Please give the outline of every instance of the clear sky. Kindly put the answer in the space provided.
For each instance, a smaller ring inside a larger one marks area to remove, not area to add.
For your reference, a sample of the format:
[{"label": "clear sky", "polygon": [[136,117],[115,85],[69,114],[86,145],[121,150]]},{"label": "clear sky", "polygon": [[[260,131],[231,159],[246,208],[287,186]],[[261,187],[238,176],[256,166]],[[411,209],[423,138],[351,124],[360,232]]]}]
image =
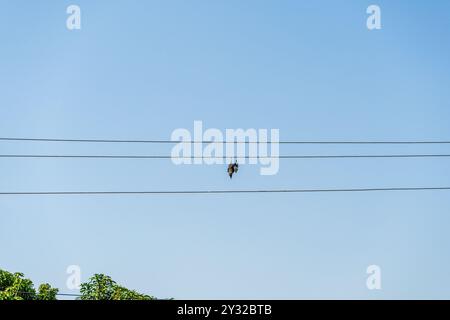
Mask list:
[{"label": "clear sky", "polygon": [[[0,1],[0,7],[0,136],[119,139],[169,139],[173,129],[192,128],[194,120],[202,120],[206,128],[278,128],[282,140],[450,140],[450,1],[203,1]],[[160,297],[189,298],[450,298],[450,192],[448,191],[311,194],[135,196],[0,196],[0,268],[24,273],[36,283],[48,282],[66,292],[67,265],[80,265],[83,282],[94,273],[106,273],[125,286]],[[279,174],[261,177],[258,166],[243,166],[231,182],[224,166],[176,166],[169,160],[9,159],[0,159],[0,191],[157,190],[320,188],[450,186],[450,160],[444,159],[373,159],[281,160]],[[114,144],[85,144],[0,142],[0,153],[119,154],[170,154],[170,146]],[[450,145],[423,146],[299,146],[281,146],[281,154],[450,153]],[[375,3],[382,8],[382,30],[369,31],[366,27],[366,6]],[[366,289],[366,267],[373,264],[381,266],[383,290],[375,291]],[[66,27],[66,8],[70,3],[81,6],[81,30],[69,31]]]}]

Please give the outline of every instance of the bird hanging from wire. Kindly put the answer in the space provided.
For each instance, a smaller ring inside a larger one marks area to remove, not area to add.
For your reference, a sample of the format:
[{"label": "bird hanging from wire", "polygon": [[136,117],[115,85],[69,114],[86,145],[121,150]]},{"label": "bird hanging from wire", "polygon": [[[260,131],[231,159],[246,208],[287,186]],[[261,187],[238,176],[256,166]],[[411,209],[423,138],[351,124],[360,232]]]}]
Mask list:
[{"label": "bird hanging from wire", "polygon": [[233,175],[233,174],[238,172],[238,170],[239,164],[238,166],[237,159],[234,164],[232,163],[229,164],[228,167],[227,171],[230,178],[231,179]]}]

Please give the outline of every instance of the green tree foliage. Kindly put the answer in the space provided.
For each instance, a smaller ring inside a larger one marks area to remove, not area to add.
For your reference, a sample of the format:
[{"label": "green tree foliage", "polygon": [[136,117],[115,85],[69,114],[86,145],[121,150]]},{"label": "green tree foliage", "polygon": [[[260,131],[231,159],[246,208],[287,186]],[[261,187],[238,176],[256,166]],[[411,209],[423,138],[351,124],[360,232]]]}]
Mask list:
[{"label": "green tree foliage", "polygon": [[46,284],[41,284],[39,287],[37,296],[37,300],[56,300],[57,292],[58,294],[58,289],[54,288],[52,288],[49,284],[45,283]]},{"label": "green tree foliage", "polygon": [[[0,269],[0,300],[56,300],[58,289],[52,287],[46,283],[40,285],[37,291],[35,289],[31,280],[24,278],[23,273],[13,273],[6,271]],[[119,285],[107,275],[100,274],[96,274],[87,282],[81,284],[81,295],[78,299],[85,300],[152,300],[156,299],[155,297],[139,293]]]},{"label": "green tree foliage", "polygon": [[44,284],[39,287],[39,291],[37,294],[35,289],[31,280],[24,278],[24,275],[21,273],[12,273],[0,269],[0,300],[55,300],[58,289],[54,289],[48,284]]},{"label": "green tree foliage", "polygon": [[130,290],[117,284],[111,277],[101,274],[96,274],[87,281],[89,282],[81,284],[81,290],[80,288],[81,295],[80,299],[83,300],[152,300],[156,298],[148,295],[141,294],[133,290]]}]

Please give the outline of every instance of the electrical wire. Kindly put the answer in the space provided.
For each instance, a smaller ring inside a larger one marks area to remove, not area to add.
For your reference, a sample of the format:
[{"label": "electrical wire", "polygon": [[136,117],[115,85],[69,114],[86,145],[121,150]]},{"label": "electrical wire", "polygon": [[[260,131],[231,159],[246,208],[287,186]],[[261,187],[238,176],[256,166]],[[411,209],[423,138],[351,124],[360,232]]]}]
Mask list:
[{"label": "electrical wire", "polygon": [[[175,156],[173,157],[169,155],[53,155],[21,154],[0,154],[0,158],[76,158],[109,159],[227,159],[230,157],[222,156]],[[290,155],[268,156],[235,156],[232,158],[245,159],[264,159],[268,158],[291,159],[322,159],[345,158],[440,158],[450,157],[450,154],[391,154],[389,155],[383,154],[377,155]]]},{"label": "electrical wire", "polygon": [[450,190],[450,187],[389,187],[385,188],[358,188],[336,189],[280,189],[246,190],[189,190],[167,191],[53,191],[31,192],[0,192],[0,196],[13,195],[62,195],[60,196],[67,195],[169,195],[192,194],[235,194],[266,193],[320,193],[343,192],[365,192],[388,191],[439,191]]},{"label": "electrical wire", "polygon": [[254,144],[270,143],[279,144],[450,144],[450,140],[415,140],[410,141],[406,140],[402,141],[398,140],[390,141],[320,141],[272,141],[209,141],[184,141],[162,140],[131,140],[109,139],[72,139],[50,138],[28,138],[6,137],[0,137],[0,141],[16,141],[39,142],[67,142],[90,143],[147,143],[162,144],[185,143],[192,143],[196,144],[205,143],[223,143],[227,144],[229,143],[233,144],[237,143]]}]

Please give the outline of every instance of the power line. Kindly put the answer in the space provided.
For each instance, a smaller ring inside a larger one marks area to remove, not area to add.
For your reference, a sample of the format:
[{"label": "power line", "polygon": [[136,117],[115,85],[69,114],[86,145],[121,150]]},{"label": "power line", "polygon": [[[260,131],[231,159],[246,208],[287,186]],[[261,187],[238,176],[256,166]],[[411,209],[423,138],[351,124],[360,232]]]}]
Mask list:
[{"label": "power line", "polygon": [[[80,297],[84,296],[82,294],[68,293],[55,293],[55,296],[61,296],[76,297]],[[14,294],[24,295],[36,295],[36,296],[40,293],[38,292],[35,294],[33,292],[21,291],[16,291],[14,290],[10,292]],[[167,298],[165,299],[160,299],[154,298],[154,300],[171,300]],[[2,291],[6,291],[6,289],[0,289],[0,293]]]},{"label": "power line", "polygon": [[17,141],[40,142],[66,142],[89,143],[148,143],[159,144],[188,143],[198,144],[203,143],[207,144],[212,143],[237,144],[241,143],[248,144],[275,143],[273,144],[450,144],[450,140],[433,140],[399,141],[401,140],[393,141],[294,141],[296,140],[288,141],[273,141],[275,142],[267,141],[266,142],[260,141],[207,141],[209,140],[201,141],[184,141],[162,140],[131,140],[109,139],[71,139],[49,138],[27,138],[5,137],[0,137],[0,141]]},{"label": "power line", "polygon": [[79,294],[75,294],[63,293],[58,293],[55,295],[60,296],[69,296],[76,297],[80,297],[83,295]]},{"label": "power line", "polygon": [[[57,296],[61,296],[76,297],[80,297],[84,296],[82,294],[68,293],[58,293],[60,292],[54,294]],[[34,293],[33,292],[21,291],[11,290],[10,292],[14,294],[25,295],[34,295]],[[6,292],[7,289],[10,289],[8,288],[0,288],[0,292]],[[154,300],[170,300],[170,298],[161,298],[163,299],[154,298]],[[40,293],[38,292],[37,291],[35,295],[37,295]],[[56,288],[51,288],[54,289]],[[145,295],[147,294],[142,294]]]},{"label": "power line", "polygon": [[[66,296],[79,297],[83,296],[80,294],[62,293],[57,293],[54,295],[59,296]],[[33,292],[19,291],[12,290],[11,293],[25,295],[31,295],[35,294]],[[0,289],[0,292],[4,292],[9,288],[3,288],[5,289]],[[37,292],[36,296],[38,294]]]},{"label": "power line", "polygon": [[[179,156],[173,157],[169,155],[47,155],[25,154],[0,154],[0,158],[75,158],[122,159],[226,159],[231,158],[226,156]],[[450,157],[450,154],[393,154],[389,155],[383,154],[378,155],[290,155],[268,156],[235,156],[232,158],[245,159],[264,159],[269,158],[292,159],[319,159],[342,158],[423,158],[446,157]]]},{"label": "power line", "polygon": [[248,194],[253,193],[320,193],[343,192],[365,192],[388,191],[437,191],[450,190],[450,187],[391,187],[389,188],[359,188],[337,189],[283,189],[261,190],[206,190],[176,191],[66,191],[32,192],[0,192],[0,195],[78,195],[167,195],[190,194],[237,194],[244,193]]}]

